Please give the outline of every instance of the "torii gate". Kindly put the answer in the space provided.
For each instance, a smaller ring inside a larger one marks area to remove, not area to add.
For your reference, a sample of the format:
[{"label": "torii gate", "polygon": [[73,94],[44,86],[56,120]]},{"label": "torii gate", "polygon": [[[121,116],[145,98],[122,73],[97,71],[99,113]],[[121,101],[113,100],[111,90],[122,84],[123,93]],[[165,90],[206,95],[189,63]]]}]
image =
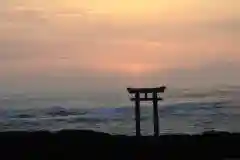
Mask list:
[{"label": "torii gate", "polygon": [[[131,98],[131,101],[135,101],[135,111],[136,129],[136,136],[139,137],[141,136],[140,118],[140,102],[143,101],[152,101],[153,103],[154,128],[154,136],[157,137],[159,136],[159,123],[158,106],[158,101],[164,100],[162,98],[158,96],[158,93],[162,93],[165,91],[166,87],[164,86],[160,87],[152,88],[127,88],[127,90],[130,94],[134,94],[133,98]],[[149,94],[152,94],[152,97],[149,97]],[[142,94],[144,95],[143,99],[141,95]]]}]

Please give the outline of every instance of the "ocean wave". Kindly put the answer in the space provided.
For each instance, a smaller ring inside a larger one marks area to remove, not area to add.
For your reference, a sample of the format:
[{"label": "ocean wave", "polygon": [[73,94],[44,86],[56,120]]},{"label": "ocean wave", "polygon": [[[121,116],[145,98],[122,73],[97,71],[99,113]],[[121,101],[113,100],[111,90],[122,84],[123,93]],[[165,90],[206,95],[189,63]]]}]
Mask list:
[{"label": "ocean wave", "polygon": [[[133,106],[114,107],[98,108],[97,107],[88,109],[78,108],[70,108],[62,106],[54,106],[47,108],[16,109],[0,109],[0,131],[13,130],[44,130],[69,129],[88,129],[113,133],[119,133],[132,134],[134,130],[135,126],[134,110]],[[197,132],[202,131],[207,128],[225,129],[230,131],[237,128],[240,132],[240,127],[237,126],[236,122],[240,120],[240,108],[231,101],[225,100],[212,100],[210,101],[185,101],[169,103],[160,103],[159,109],[160,123],[160,129],[162,133],[175,132]],[[141,122],[143,133],[152,133],[153,110],[151,105],[142,104],[141,111]]]},{"label": "ocean wave", "polygon": [[54,117],[59,116],[67,116],[82,115],[87,114],[87,111],[84,111],[80,109],[67,109],[63,107],[59,106],[55,106],[53,107],[52,107],[48,109],[45,110],[45,114],[48,116]]}]

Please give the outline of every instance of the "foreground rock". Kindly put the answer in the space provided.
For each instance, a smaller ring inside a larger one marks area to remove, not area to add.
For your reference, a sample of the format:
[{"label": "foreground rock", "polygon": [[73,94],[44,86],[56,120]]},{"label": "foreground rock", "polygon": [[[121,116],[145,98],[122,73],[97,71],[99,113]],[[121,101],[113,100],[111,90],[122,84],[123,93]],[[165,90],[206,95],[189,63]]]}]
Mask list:
[{"label": "foreground rock", "polygon": [[55,133],[45,132],[4,132],[0,133],[0,153],[1,151],[0,159],[69,159],[67,160],[76,159],[98,159],[102,158],[106,159],[184,159],[210,159],[235,158],[240,157],[240,133],[211,132],[205,133],[201,135],[167,135],[161,136],[157,139],[152,137],[140,137],[142,138],[123,136],[113,136],[108,134],[89,131],[66,130]]}]

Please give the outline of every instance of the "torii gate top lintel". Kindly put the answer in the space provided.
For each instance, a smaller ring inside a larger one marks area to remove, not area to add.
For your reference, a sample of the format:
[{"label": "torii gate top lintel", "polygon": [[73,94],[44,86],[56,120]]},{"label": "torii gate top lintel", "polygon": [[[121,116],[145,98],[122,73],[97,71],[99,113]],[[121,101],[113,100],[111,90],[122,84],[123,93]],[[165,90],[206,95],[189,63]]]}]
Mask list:
[{"label": "torii gate top lintel", "polygon": [[166,87],[164,86],[160,86],[162,87],[148,88],[127,88],[127,89],[130,94],[137,93],[137,92],[140,93],[154,93],[152,92],[163,93],[165,91]]}]

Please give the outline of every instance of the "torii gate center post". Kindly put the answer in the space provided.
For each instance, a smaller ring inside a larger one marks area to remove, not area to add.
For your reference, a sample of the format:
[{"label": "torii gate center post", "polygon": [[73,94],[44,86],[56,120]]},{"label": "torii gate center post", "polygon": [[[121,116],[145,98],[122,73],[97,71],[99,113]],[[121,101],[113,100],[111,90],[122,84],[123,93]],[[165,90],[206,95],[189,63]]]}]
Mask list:
[{"label": "torii gate center post", "polygon": [[[158,101],[162,101],[163,99],[157,95],[159,94],[157,93],[164,93],[166,87],[164,86],[161,87],[151,88],[127,88],[127,90],[132,96],[131,101],[134,101],[135,103],[135,111],[136,129],[136,136],[139,137],[141,136],[140,116],[140,102],[148,101],[152,101],[153,103],[153,113],[154,131],[154,136],[157,137],[159,136],[159,124],[158,105]],[[140,96],[143,94],[145,96]]]}]

